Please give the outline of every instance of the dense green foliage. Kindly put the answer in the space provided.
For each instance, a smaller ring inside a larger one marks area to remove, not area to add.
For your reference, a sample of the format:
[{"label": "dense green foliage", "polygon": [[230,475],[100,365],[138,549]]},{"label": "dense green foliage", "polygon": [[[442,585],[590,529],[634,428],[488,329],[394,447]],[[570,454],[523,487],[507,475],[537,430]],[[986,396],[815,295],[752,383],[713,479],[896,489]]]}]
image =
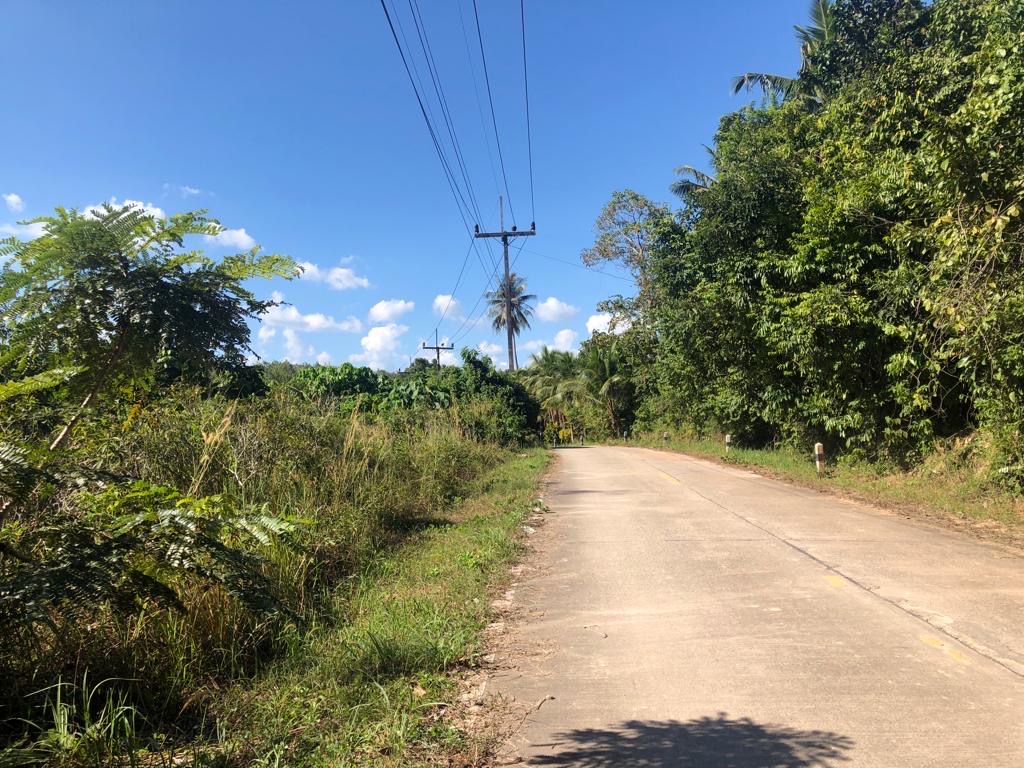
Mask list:
[{"label": "dense green foliage", "polygon": [[340,401],[343,409],[357,409],[366,416],[387,421],[406,420],[413,414],[428,414],[444,409],[466,436],[508,447],[528,442],[537,424],[538,408],[535,401],[521,384],[495,369],[490,360],[467,348],[461,352],[461,365],[437,367],[420,358],[404,371],[397,374],[373,371],[347,363],[337,367],[318,366],[299,369],[287,386],[308,399],[334,398]]},{"label": "dense green foliage", "polygon": [[981,428],[993,436],[999,453],[994,476],[1015,485],[1024,477],[1024,228],[1024,4],[1018,0],[897,0],[839,0],[827,8],[828,31],[804,47],[799,90],[821,98],[767,100],[723,117],[712,151],[713,172],[695,179],[691,168],[674,188],[684,205],[675,215],[633,199],[630,207],[644,214],[628,225],[648,242],[643,262],[621,260],[641,272],[641,294],[650,297],[619,312],[654,350],[657,384],[646,383],[635,412],[643,425],[730,432],[751,445],[826,442],[831,450],[903,463],[923,455],[938,439]]},{"label": "dense green foliage", "polygon": [[421,362],[401,374],[376,373],[362,367],[247,366],[250,323],[272,304],[255,298],[243,280],[295,274],[291,259],[252,251],[214,261],[189,247],[189,237],[220,232],[218,223],[194,212],[159,221],[140,209],[111,209],[89,214],[60,210],[34,242],[3,241],[6,262],[0,275],[0,581],[0,739],[0,763],[104,764],[143,746],[211,734],[226,705],[217,691],[251,675],[300,645],[314,627],[340,626],[350,619],[343,599],[347,581],[418,529],[438,521],[478,475],[533,438],[538,409],[523,387],[468,350],[461,366],[438,369]]},{"label": "dense green foliage", "polygon": [[645,379],[643,368],[651,362],[637,336],[626,330],[626,339],[599,332],[581,346],[579,353],[544,348],[531,358],[530,365],[519,374],[521,381],[541,405],[545,439],[552,444],[575,442],[579,440],[623,437],[628,432]]}]

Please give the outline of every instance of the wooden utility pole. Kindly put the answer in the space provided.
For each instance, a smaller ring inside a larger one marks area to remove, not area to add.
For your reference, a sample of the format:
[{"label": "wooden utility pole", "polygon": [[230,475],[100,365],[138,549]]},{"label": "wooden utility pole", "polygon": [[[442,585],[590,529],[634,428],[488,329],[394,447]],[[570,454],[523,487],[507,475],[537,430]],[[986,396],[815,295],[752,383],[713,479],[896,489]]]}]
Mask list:
[{"label": "wooden utility pole", "polygon": [[435,345],[429,346],[424,342],[422,342],[422,348],[425,350],[431,350],[435,351],[436,357],[436,367],[440,369],[440,351],[450,351],[454,349],[454,344],[444,345],[438,343],[438,333],[436,328],[435,330]]},{"label": "wooden utility pole", "polygon": [[502,288],[504,295],[508,353],[508,367],[510,371],[516,370],[516,362],[514,350],[514,337],[511,319],[512,311],[511,301],[509,261],[509,243],[512,238],[536,235],[536,225],[532,222],[530,230],[519,231],[515,225],[508,231],[504,231],[503,206],[503,199],[499,197],[500,219],[500,232],[480,232],[479,225],[475,226],[475,238],[501,238],[503,247],[504,277]]}]

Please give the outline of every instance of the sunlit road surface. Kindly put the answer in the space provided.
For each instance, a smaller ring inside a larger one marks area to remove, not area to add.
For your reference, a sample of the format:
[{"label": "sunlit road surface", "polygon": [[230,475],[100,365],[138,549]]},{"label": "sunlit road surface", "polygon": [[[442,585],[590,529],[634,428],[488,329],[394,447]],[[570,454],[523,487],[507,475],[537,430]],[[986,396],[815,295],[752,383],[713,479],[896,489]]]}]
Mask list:
[{"label": "sunlit road surface", "polygon": [[531,765],[738,768],[837,766],[1024,768],[1024,559],[1010,550],[743,471],[669,453],[630,448],[595,447],[560,450],[546,500],[552,510],[533,539],[537,550],[512,598],[521,616],[511,633],[507,664],[492,686],[531,711],[500,759]]}]

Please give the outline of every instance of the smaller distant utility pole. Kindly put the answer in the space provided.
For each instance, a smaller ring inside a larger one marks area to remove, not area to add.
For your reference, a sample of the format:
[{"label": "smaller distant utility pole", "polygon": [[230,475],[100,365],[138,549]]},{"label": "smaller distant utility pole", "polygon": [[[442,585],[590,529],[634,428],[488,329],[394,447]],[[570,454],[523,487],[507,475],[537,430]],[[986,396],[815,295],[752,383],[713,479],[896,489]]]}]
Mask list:
[{"label": "smaller distant utility pole", "polygon": [[450,351],[454,349],[454,344],[442,345],[438,343],[438,334],[435,328],[435,345],[429,346],[424,342],[422,342],[422,348],[425,350],[433,350],[436,354],[436,367],[440,369],[440,355],[441,351]]},{"label": "smaller distant utility pole", "polygon": [[514,348],[514,337],[511,317],[512,311],[509,278],[509,242],[511,238],[536,235],[536,225],[532,222],[530,230],[519,231],[515,225],[510,231],[504,231],[503,204],[503,199],[499,196],[500,218],[500,225],[501,231],[492,233],[480,232],[479,225],[475,226],[475,238],[501,238],[503,246],[504,260],[504,280],[502,284],[502,288],[504,295],[508,353],[508,370],[513,372],[516,368]]}]

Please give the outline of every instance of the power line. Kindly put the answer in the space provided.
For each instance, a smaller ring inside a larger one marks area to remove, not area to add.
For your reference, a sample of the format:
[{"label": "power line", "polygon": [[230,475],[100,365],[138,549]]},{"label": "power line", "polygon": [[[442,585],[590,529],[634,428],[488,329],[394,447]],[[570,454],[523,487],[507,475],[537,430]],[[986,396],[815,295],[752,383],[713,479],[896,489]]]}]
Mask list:
[{"label": "power line", "polygon": [[[390,12],[385,0],[381,0],[381,5],[410,83],[436,152],[440,161],[449,187],[456,204],[466,232],[472,237],[467,215],[473,216],[473,209],[467,202],[459,186],[439,139],[428,108],[420,89],[417,85],[418,73],[414,76],[415,65],[407,58]],[[487,271],[474,239],[472,248],[486,274]],[[495,270],[497,261],[488,247],[488,254]],[[401,25],[399,20],[399,30]]]},{"label": "power line", "polygon": [[526,252],[550,260],[578,268],[590,273],[603,275],[611,278],[633,283],[636,283],[635,279],[597,269],[575,262],[548,255],[525,247]]},{"label": "power line", "polygon": [[480,211],[468,173],[464,158],[451,115],[429,41],[429,36],[421,16],[417,0],[407,0],[410,10],[434,89],[454,152],[465,184],[470,201],[473,206],[472,210],[479,221]]},{"label": "power line", "polygon": [[435,333],[445,318],[449,309],[454,301],[455,294],[460,284],[467,265],[470,253],[474,250],[475,242],[475,238],[471,238],[470,245],[465,255],[454,287],[449,295],[449,299],[435,327]]},{"label": "power line", "polygon": [[409,64],[385,0],[381,0],[381,4],[408,77],[430,135],[453,195],[456,199],[456,204],[460,205],[461,200],[460,213],[468,232],[469,227],[465,215],[466,211],[472,215],[472,209],[467,203],[458,185],[439,141]]},{"label": "power line", "polygon": [[[475,216],[475,221],[480,221],[482,217],[477,198],[470,179],[467,165],[454,123],[436,62],[433,55],[428,33],[417,0],[408,0],[409,9],[415,25],[423,54],[434,90],[461,173],[471,205],[470,216]],[[489,242],[484,244],[493,270],[497,262]],[[482,270],[486,274],[487,270],[479,251],[475,251]],[[478,110],[482,112],[478,97]],[[468,228],[468,222],[464,220],[464,225]],[[490,153],[489,143],[486,147]]]},{"label": "power line", "polygon": [[476,73],[476,67],[472,54],[469,41],[469,36],[466,26],[462,0],[458,0],[457,4],[459,12],[460,22],[468,69],[472,80],[483,142],[486,149],[492,178],[494,182],[494,192],[496,197],[501,194],[501,187],[497,177],[497,172],[486,126],[485,116]]},{"label": "power line", "polygon": [[507,175],[505,169],[496,119],[483,42],[478,11],[477,0],[473,0],[473,7],[477,33],[487,92],[495,138],[505,191],[513,222],[514,224],[516,220],[507,182]]},{"label": "power line", "polygon": [[[479,294],[477,299],[471,310],[467,314],[463,322],[455,333],[452,342],[455,343],[464,338],[472,331],[488,308],[485,306],[475,318],[473,316],[477,308],[486,295],[487,291],[485,286],[485,290]],[[524,249],[525,243],[519,245],[516,253],[512,260],[513,267]]]},{"label": "power line", "polygon": [[523,62],[525,101],[525,109],[527,133],[530,190],[531,212],[531,220],[536,221],[535,210],[532,147],[532,137],[530,117],[530,107],[528,78],[525,17],[525,0],[520,0]]},{"label": "power line", "polygon": [[469,334],[476,325],[487,308],[485,307],[478,316],[474,317],[477,308],[480,304],[487,294],[492,280],[497,276],[498,265],[496,265],[494,270],[488,277],[488,281],[483,290],[479,293],[473,306],[464,318],[462,322],[453,335],[453,342],[457,342]]},{"label": "power line", "polygon": [[488,277],[488,281],[483,290],[478,295],[476,301],[473,306],[464,318],[462,322],[453,335],[452,343],[456,343],[466,336],[476,325],[486,308],[481,311],[481,315],[474,318],[473,316],[482,301],[486,295],[490,286],[491,280],[495,278],[497,273],[497,264],[494,270]]},{"label": "power line", "polygon": [[[491,267],[489,272],[470,230],[468,218],[482,218],[461,144],[459,140],[418,0],[406,0],[437,104],[442,117],[456,163],[452,163],[436,123],[429,97],[397,11],[393,19],[387,0],[381,0],[381,5],[438,158],[467,233],[471,235],[471,243],[463,259],[455,284],[435,329],[435,335],[455,300],[455,295],[465,274],[470,252],[474,252],[487,279],[484,291],[478,297],[473,309],[456,332],[461,332],[496,277],[498,262],[485,239]],[[515,218],[496,118],[477,1],[472,0],[476,30],[502,179],[514,223]],[[535,215],[533,169],[525,31],[525,7],[521,0],[521,24],[531,196],[531,213]],[[489,143],[486,139],[483,111],[460,1],[459,8],[464,40],[487,150],[491,163],[492,176],[497,184]],[[508,238],[535,233],[534,224],[530,230],[518,233],[514,225],[509,233],[502,227],[505,245],[505,272],[509,271]],[[522,251],[520,246],[513,261],[517,260]],[[459,174],[453,168],[457,163]]]}]

